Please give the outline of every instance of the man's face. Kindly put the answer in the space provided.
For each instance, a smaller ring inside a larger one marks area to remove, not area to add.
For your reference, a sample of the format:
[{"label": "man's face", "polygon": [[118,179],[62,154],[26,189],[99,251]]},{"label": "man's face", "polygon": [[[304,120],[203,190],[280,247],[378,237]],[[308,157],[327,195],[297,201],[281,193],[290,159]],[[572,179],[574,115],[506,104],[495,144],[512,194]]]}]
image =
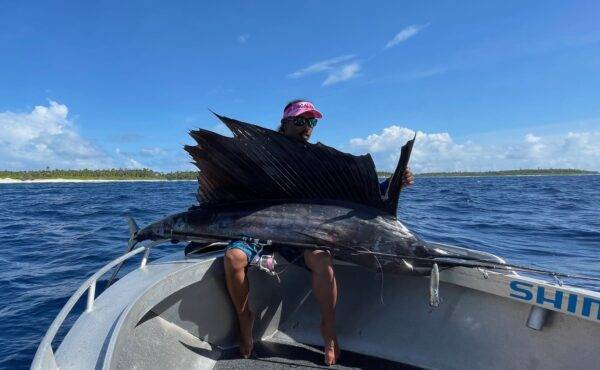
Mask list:
[{"label": "man's face", "polygon": [[[283,126],[283,134],[290,137],[300,140],[307,141],[309,140],[312,134],[314,128],[307,124],[300,126],[295,125],[293,122],[286,122]],[[302,117],[309,118],[313,117],[309,114],[305,115],[302,115]]]}]

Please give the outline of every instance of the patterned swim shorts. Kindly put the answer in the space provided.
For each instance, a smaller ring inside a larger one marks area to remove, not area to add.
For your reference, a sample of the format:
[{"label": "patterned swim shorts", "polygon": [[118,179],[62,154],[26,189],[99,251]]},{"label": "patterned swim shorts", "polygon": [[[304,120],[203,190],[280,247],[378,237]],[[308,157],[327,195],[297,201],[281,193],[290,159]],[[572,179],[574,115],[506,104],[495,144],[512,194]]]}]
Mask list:
[{"label": "patterned swim shorts", "polygon": [[[260,247],[256,243],[243,241],[243,240],[230,241],[226,249],[227,251],[233,249],[238,249],[245,253],[247,257],[249,263],[258,256],[260,257]],[[307,268],[304,262],[303,253],[303,249],[296,248],[292,247],[282,247],[277,249],[277,252],[290,262],[304,268]],[[267,251],[271,251],[267,246]]]},{"label": "patterned swim shorts", "polygon": [[260,249],[258,245],[254,243],[249,243],[245,241],[239,240],[229,242],[228,247],[227,245],[226,251],[233,249],[238,249],[245,253],[247,257],[249,264],[259,253]]}]

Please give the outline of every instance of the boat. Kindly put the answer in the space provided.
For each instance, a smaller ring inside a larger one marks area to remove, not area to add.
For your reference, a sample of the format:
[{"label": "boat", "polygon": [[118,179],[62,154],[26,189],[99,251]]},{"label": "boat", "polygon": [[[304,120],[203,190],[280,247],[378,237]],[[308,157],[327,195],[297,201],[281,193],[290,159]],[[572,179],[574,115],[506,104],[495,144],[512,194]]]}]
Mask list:
[{"label": "boat", "polygon": [[[88,278],[74,293],[49,327],[36,352],[30,369],[189,369],[323,367],[318,307],[312,295],[309,272],[274,253],[279,273],[275,276],[258,268],[249,268],[251,290],[250,305],[257,318],[254,328],[255,352],[251,359],[240,359],[237,347],[237,320],[226,289],[223,266],[224,243],[214,243],[197,251],[177,252],[149,263],[150,251],[169,240],[144,243],[109,263]],[[479,267],[466,265],[434,271],[430,277],[381,274],[347,261],[333,260],[340,290],[336,312],[338,333],[342,354],[337,368],[536,369],[597,368],[600,357],[600,293],[522,274],[511,268],[493,268],[506,262],[500,258],[484,252],[441,244],[434,245],[449,254],[465,256],[465,261],[476,259],[492,261]],[[141,256],[140,266],[126,274],[96,297],[96,287],[103,277],[118,265],[135,256]],[[87,294],[86,306],[54,351],[52,342],[79,300]]]},{"label": "boat", "polygon": [[[40,343],[31,369],[185,369],[322,367],[319,309],[311,292],[309,271],[289,262],[277,252],[277,245],[320,249],[337,248],[333,254],[339,293],[336,315],[338,336],[342,352],[337,368],[532,369],[596,368],[600,361],[600,293],[564,285],[556,272],[554,282],[525,274],[521,271],[544,273],[548,271],[515,265],[489,253],[420,240],[397,221],[398,196],[414,139],[402,147],[400,159],[385,194],[381,194],[371,156],[353,156],[320,144],[296,142],[276,132],[217,115],[235,133],[232,139],[204,130],[191,132],[199,146],[185,146],[200,169],[199,206],[156,222],[141,230],[130,220],[130,240],[127,253],[112,261],[86,280],[66,303]],[[240,359],[237,347],[237,319],[225,285],[223,259],[226,242],[250,235],[256,244],[273,247],[271,259],[249,270],[251,311],[257,316],[254,327],[255,353],[251,359]],[[122,277],[96,297],[96,287],[102,276],[136,255],[142,255],[139,267]],[[166,242],[193,242],[192,247],[148,263],[151,250]],[[59,330],[77,303],[87,293],[86,306],[55,350],[52,345]],[[318,200],[345,202],[354,206],[316,204]],[[311,225],[294,234],[290,231],[305,223]],[[286,219],[286,223],[263,222]],[[259,207],[249,201],[260,200]]]}]

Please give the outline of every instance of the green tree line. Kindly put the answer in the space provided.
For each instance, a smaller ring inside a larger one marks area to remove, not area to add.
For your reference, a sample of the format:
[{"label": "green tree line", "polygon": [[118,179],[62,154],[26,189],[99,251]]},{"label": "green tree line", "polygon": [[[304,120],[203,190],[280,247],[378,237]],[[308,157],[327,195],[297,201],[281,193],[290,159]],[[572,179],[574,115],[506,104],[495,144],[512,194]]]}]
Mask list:
[{"label": "green tree line", "polygon": [[591,171],[575,169],[520,169],[516,170],[491,171],[475,172],[438,172],[422,173],[418,176],[433,177],[454,177],[469,176],[467,177],[476,176],[521,176],[544,175],[582,175],[599,174],[595,171]]},{"label": "green tree line", "polygon": [[197,179],[197,171],[182,171],[163,173],[144,168],[145,169],[117,169],[95,170],[86,169],[80,170],[70,170],[52,169],[32,171],[0,171],[0,178],[8,178],[22,180],[53,179],[68,179],[91,180],[163,180],[193,180]]},{"label": "green tree line", "polygon": [[[197,171],[181,171],[164,173],[146,169],[116,169],[94,170],[87,169],[79,170],[73,170],[51,169],[31,171],[0,171],[0,179],[5,178],[20,180],[57,179],[103,180],[197,180]],[[529,175],[580,175],[597,174],[599,172],[574,169],[520,169],[518,170],[474,172],[434,172],[417,174],[417,176],[430,177],[450,177],[473,176],[506,176]],[[392,175],[392,172],[380,171],[377,173],[379,177],[388,177]]]}]

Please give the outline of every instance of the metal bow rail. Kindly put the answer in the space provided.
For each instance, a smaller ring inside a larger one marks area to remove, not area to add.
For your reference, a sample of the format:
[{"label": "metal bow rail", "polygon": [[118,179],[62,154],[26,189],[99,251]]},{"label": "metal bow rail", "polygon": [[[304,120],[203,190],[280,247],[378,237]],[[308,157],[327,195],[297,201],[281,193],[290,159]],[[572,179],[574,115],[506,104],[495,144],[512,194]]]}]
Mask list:
[{"label": "metal bow rail", "polygon": [[161,240],[150,243],[148,246],[141,246],[123,255],[108,263],[89,278],[80,286],[63,307],[50,326],[40,344],[37,350],[30,369],[58,369],[52,347],[52,343],[58,331],[73,308],[86,291],[88,292],[86,307],[85,313],[92,311],[95,299],[96,284],[98,279],[117,265],[142,252],[145,252],[140,263],[140,268],[144,268],[147,264],[149,255],[151,248],[164,243],[169,240]]}]

